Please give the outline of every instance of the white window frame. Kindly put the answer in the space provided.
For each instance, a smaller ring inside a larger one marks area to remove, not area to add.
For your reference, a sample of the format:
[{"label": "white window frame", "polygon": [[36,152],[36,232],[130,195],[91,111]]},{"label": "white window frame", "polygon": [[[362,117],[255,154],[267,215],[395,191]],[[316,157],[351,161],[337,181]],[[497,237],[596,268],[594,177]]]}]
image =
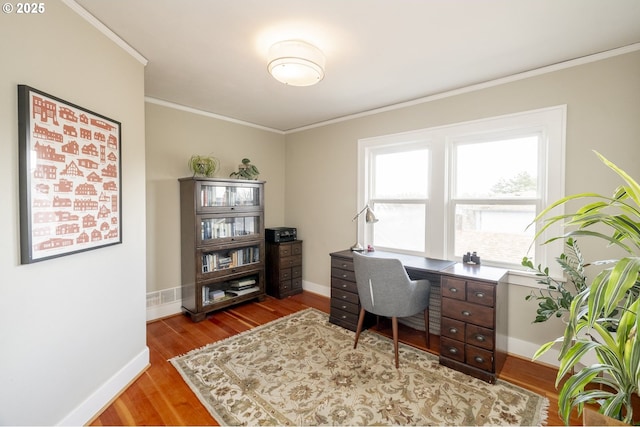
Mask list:
[{"label": "white window frame", "polygon": [[[369,204],[372,179],[369,169],[373,153],[388,149],[394,151],[417,146],[427,147],[430,151],[429,178],[430,186],[428,190],[426,236],[426,251],[415,255],[460,261],[463,254],[453,254],[453,235],[454,207],[451,201],[453,185],[452,179],[454,163],[452,157],[453,145],[458,142],[486,137],[519,135],[537,133],[541,136],[539,171],[538,175],[539,195],[536,206],[537,212],[564,196],[565,181],[566,105],[552,107],[407,132],[362,139],[358,140],[358,163],[357,208]],[[564,249],[562,239],[544,245],[540,244],[549,238],[561,235],[563,231],[561,224],[555,224],[542,234],[532,247],[537,263],[548,266],[553,277],[562,277],[562,272],[555,259]],[[530,274],[521,269],[511,268],[509,282],[531,285]],[[372,224],[358,223],[360,236],[364,236],[364,242],[371,242]],[[564,213],[562,205],[553,210],[552,215],[560,215]]]}]

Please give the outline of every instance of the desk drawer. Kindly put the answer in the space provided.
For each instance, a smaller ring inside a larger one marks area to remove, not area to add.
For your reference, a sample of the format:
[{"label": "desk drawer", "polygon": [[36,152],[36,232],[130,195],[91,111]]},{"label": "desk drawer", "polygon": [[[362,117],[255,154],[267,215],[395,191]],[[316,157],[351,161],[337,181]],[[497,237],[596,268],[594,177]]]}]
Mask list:
[{"label": "desk drawer", "polygon": [[441,356],[449,358],[461,362],[465,362],[465,348],[464,343],[444,337],[440,337],[440,352]]},{"label": "desk drawer", "polygon": [[358,318],[358,314],[352,313],[342,310],[334,309],[332,308],[330,316],[330,320],[334,321],[334,323],[337,323],[344,327],[347,327],[347,329],[356,330]]},{"label": "desk drawer", "polygon": [[486,371],[493,372],[493,352],[470,345],[465,345],[466,361],[467,364],[478,368]]},{"label": "desk drawer", "polygon": [[467,344],[471,344],[475,346],[490,350],[493,350],[494,346],[494,331],[490,329],[485,328],[475,325],[469,324],[466,326],[465,341]]},{"label": "desk drawer", "polygon": [[441,317],[441,336],[449,337],[458,341],[465,341],[465,323],[461,321],[452,319],[445,317]]},{"label": "desk drawer", "polygon": [[459,300],[466,300],[466,281],[461,279],[457,279],[449,277],[443,277],[441,284],[441,292],[443,297],[446,297]]},{"label": "desk drawer", "polygon": [[493,308],[470,303],[449,298],[442,298],[442,316],[451,318],[465,322],[493,329],[494,327],[494,310]]},{"label": "desk drawer", "polygon": [[336,300],[346,301],[356,305],[360,304],[359,303],[359,298],[358,294],[353,293],[334,288],[332,291],[332,299],[338,299]]},{"label": "desk drawer", "polygon": [[358,287],[355,282],[351,282],[347,280],[337,279],[334,276],[331,280],[331,290],[338,289],[354,294],[358,294]]},{"label": "desk drawer", "polygon": [[331,259],[331,263],[332,271],[334,267],[335,268],[346,270],[354,271],[353,262],[353,261],[343,259],[339,258],[333,258]]},{"label": "desk drawer", "polygon": [[355,304],[345,300],[333,297],[331,300],[331,312],[334,313],[337,311],[343,311],[354,314],[359,315],[359,307],[357,303]]},{"label": "desk drawer", "polygon": [[485,283],[469,281],[467,284],[466,299],[470,302],[492,307],[494,306],[495,300],[495,286]]},{"label": "desk drawer", "polygon": [[356,273],[353,271],[346,270],[342,270],[338,268],[333,268],[332,266],[331,271],[331,277],[334,277],[338,279],[347,280],[350,282],[355,282],[356,280]]},{"label": "desk drawer", "polygon": [[285,257],[281,258],[280,262],[280,266],[284,268],[287,268],[295,266],[301,266],[302,264],[302,255],[295,255],[293,256]]}]

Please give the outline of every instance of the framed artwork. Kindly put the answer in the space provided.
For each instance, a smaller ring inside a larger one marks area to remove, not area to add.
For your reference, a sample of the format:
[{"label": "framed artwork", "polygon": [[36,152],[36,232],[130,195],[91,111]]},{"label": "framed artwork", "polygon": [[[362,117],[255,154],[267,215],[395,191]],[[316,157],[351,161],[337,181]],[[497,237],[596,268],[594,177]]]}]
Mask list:
[{"label": "framed artwork", "polygon": [[20,221],[21,263],[26,264],[116,244],[122,243],[121,203],[121,123],[25,85],[18,85]]}]

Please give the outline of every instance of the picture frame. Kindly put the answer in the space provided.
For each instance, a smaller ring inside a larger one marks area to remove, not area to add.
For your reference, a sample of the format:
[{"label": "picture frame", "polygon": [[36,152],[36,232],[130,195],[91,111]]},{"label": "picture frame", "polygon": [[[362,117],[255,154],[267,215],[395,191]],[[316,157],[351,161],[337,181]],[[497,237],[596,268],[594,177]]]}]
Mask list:
[{"label": "picture frame", "polygon": [[122,243],[121,168],[121,123],[109,118],[26,85],[18,85],[19,178],[20,216],[20,254],[21,264],[27,264]]}]

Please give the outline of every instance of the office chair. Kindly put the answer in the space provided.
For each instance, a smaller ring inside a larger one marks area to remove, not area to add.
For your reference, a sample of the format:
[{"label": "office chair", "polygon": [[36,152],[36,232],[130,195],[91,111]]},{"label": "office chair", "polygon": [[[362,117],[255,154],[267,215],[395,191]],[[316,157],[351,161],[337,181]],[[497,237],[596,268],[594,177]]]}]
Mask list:
[{"label": "office chair", "polygon": [[426,341],[427,347],[429,347],[429,306],[430,284],[429,280],[411,280],[400,260],[367,256],[354,252],[353,257],[357,288],[361,306],[355,338],[354,349],[356,349],[366,312],[379,316],[390,317],[392,321],[392,326],[396,368],[399,368],[398,351],[398,325],[397,318],[412,316],[422,311],[424,312]]}]

